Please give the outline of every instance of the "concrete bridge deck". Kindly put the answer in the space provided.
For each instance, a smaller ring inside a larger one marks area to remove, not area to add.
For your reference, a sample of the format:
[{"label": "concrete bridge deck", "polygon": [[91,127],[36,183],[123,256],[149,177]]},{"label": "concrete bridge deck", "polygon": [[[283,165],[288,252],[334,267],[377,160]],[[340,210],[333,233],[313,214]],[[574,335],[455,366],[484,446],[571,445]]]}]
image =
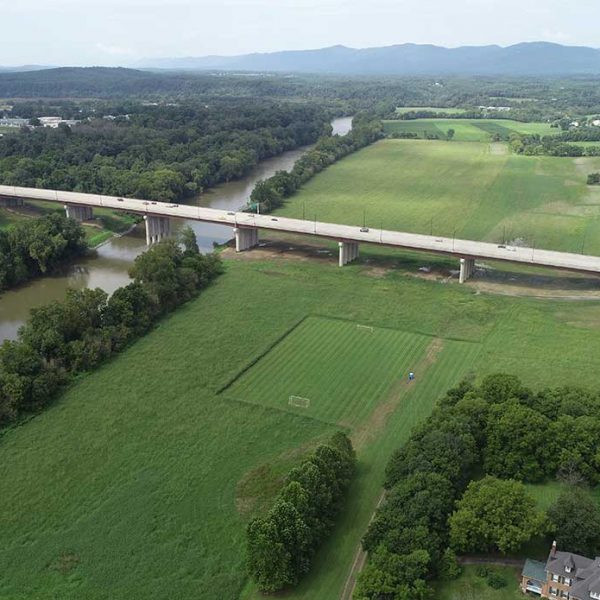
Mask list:
[{"label": "concrete bridge deck", "polygon": [[[238,231],[262,229],[327,238],[352,245],[349,253],[340,244],[340,253],[346,257],[344,264],[358,255],[354,243],[367,243],[454,256],[464,259],[461,263],[461,275],[464,269],[465,280],[472,272],[474,259],[486,259],[563,269],[584,273],[600,274],[600,256],[595,256],[497,244],[491,243],[371,228],[367,231],[361,231],[361,227],[265,215],[260,215],[187,205],[101,195],[0,185],[0,198],[9,199],[41,200],[60,203],[66,206],[100,207],[137,213],[146,217],[163,217],[202,221],[231,226]],[[237,248],[242,250],[255,244],[256,235],[252,235],[248,246]]]}]

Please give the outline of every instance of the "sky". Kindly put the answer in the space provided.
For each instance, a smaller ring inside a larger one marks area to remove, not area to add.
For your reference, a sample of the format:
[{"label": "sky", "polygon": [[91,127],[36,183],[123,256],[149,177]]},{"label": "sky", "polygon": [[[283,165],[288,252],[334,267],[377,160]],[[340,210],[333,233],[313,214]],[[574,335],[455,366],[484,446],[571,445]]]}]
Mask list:
[{"label": "sky", "polygon": [[0,0],[0,66],[28,64],[134,66],[151,58],[237,54],[317,48],[340,44],[357,48],[406,43],[430,43],[446,46],[497,44],[504,46],[525,41],[550,41],[564,44],[599,47],[600,0],[65,0]]}]

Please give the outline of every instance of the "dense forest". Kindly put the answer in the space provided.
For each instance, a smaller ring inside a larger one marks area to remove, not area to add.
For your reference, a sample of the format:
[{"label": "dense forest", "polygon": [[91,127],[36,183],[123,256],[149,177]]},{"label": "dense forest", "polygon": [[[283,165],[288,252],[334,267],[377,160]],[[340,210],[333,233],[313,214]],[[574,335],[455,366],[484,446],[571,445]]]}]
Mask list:
[{"label": "dense forest", "polygon": [[479,105],[510,106],[523,120],[545,120],[565,114],[580,115],[600,112],[600,88],[597,77],[509,77],[505,76],[441,77],[393,76],[363,77],[269,74],[234,74],[170,71],[156,72],[117,68],[92,67],[88,68],[62,68],[20,73],[0,73],[0,98],[39,98],[46,102],[51,98],[73,98],[90,99],[133,98],[160,101],[168,98],[180,101],[184,99],[235,98],[292,99],[306,101],[326,101],[348,113],[373,108],[382,103],[393,108],[401,106],[456,107],[476,109]]},{"label": "dense forest", "polygon": [[92,118],[71,127],[64,124],[55,129],[41,127],[23,128],[16,134],[8,134],[0,139],[0,182],[4,184],[139,197],[168,201],[193,195],[207,187],[243,176],[261,160],[296,147],[313,143],[322,135],[330,132],[331,112],[316,104],[279,103],[266,100],[227,100],[209,104],[194,102],[158,106],[135,103],[111,107],[116,111],[107,118]]},{"label": "dense forest", "polygon": [[[363,540],[363,546],[369,553],[369,562],[360,575],[355,598],[361,600],[424,600],[429,597],[432,577],[456,577],[460,572],[456,553],[514,553],[533,537],[548,534],[571,551],[596,556],[600,551],[600,509],[587,491],[586,486],[596,486],[600,480],[600,395],[573,387],[534,391],[524,386],[517,377],[499,374],[487,376],[478,387],[466,381],[448,392],[425,423],[413,432],[408,442],[391,457],[386,472],[387,499],[377,512]],[[538,508],[523,483],[537,483],[556,479],[565,482],[565,491],[544,515]]]},{"label": "dense forest", "polygon": [[193,230],[184,229],[179,240],[170,239],[158,244],[136,258],[131,271],[133,282],[115,291],[110,297],[101,289],[70,290],[65,300],[32,309],[30,320],[20,329],[17,341],[5,341],[0,347],[0,427],[43,409],[51,402],[63,386],[79,373],[91,370],[147,331],[161,317],[195,296],[223,271],[218,255],[202,255],[199,251]]},{"label": "dense forest", "polygon": [[84,253],[87,248],[84,231],[81,225],[59,213],[54,213],[43,217],[22,222],[4,230],[0,230],[0,292],[25,282],[37,276],[50,273],[68,261]]}]

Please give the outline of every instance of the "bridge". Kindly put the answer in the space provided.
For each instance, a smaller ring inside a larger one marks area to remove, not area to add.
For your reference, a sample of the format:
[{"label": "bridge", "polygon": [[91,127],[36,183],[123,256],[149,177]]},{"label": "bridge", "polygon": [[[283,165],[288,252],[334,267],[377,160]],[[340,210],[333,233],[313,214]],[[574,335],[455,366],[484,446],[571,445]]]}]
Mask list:
[{"label": "bridge", "polygon": [[600,274],[600,256],[595,256],[484,242],[338,224],[249,213],[228,211],[210,208],[129,198],[53,190],[7,186],[0,185],[0,205],[15,206],[26,200],[40,200],[63,204],[68,216],[80,221],[91,218],[94,207],[118,210],[143,215],[146,226],[146,240],[148,244],[159,241],[170,234],[170,219],[194,220],[232,226],[237,252],[247,250],[258,244],[258,230],[268,230],[319,237],[337,241],[339,248],[339,267],[358,258],[359,244],[371,244],[452,256],[460,259],[460,272],[459,281],[463,284],[473,273],[476,259],[484,259],[546,267],[596,275]]}]

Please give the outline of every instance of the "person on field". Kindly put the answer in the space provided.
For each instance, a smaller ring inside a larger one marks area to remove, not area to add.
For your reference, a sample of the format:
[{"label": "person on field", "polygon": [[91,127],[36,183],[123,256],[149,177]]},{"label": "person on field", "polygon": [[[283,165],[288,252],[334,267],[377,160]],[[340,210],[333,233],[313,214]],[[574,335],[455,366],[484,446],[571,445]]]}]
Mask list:
[{"label": "person on field", "polygon": [[410,371],[412,372],[409,372],[409,381],[413,381],[415,377],[414,372]]}]

